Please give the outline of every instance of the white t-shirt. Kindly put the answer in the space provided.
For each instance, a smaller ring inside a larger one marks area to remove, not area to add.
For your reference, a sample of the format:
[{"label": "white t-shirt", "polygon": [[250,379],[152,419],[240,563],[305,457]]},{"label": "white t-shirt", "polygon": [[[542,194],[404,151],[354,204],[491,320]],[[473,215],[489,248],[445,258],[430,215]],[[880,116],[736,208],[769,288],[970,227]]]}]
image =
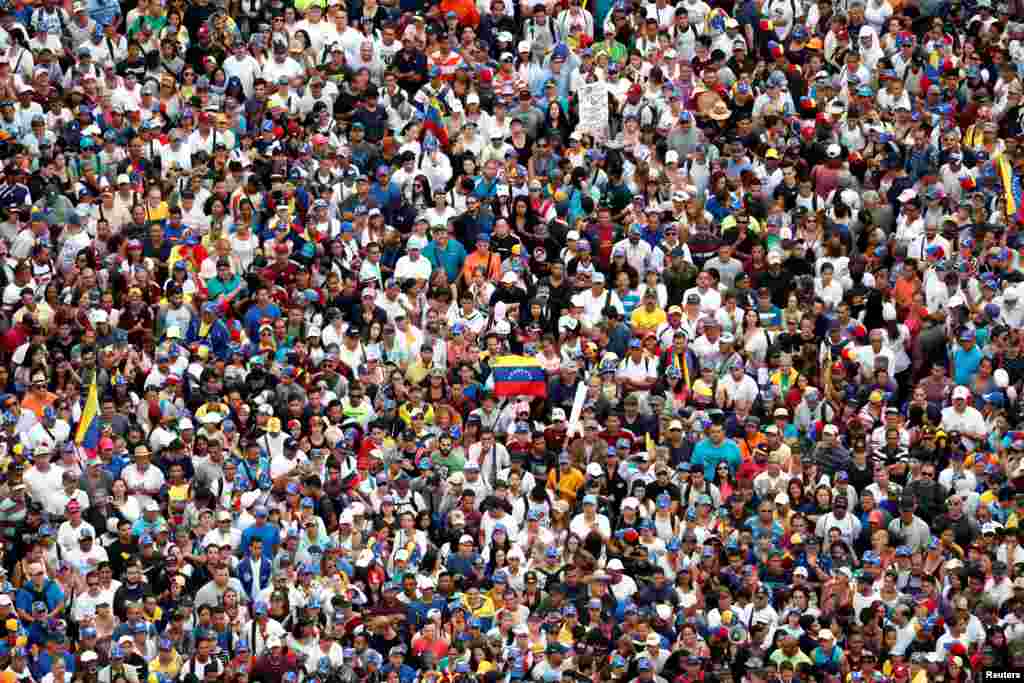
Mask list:
[{"label": "white t-shirt", "polygon": [[70,553],[78,549],[79,545],[79,541],[82,531],[87,529],[92,532],[95,539],[95,530],[92,525],[82,520],[77,527],[71,525],[70,521],[65,521],[59,526],[57,539],[59,544],[65,553]]},{"label": "white t-shirt", "polygon": [[947,433],[951,431],[958,431],[964,434],[970,433],[975,434],[980,434],[986,432],[985,420],[980,412],[976,408],[967,405],[962,413],[958,412],[955,407],[950,406],[942,410],[942,415],[941,426]]},{"label": "white t-shirt", "polygon": [[97,541],[93,541],[92,547],[88,552],[84,552],[80,547],[72,551],[68,552],[65,558],[71,565],[78,574],[83,576],[96,567],[99,563],[109,561],[107,550]]},{"label": "white t-shirt", "polygon": [[609,520],[605,515],[597,514],[592,522],[587,522],[583,513],[575,516],[571,522],[570,527],[570,532],[581,538],[586,538],[591,531],[596,531],[604,537],[609,537],[611,533]]},{"label": "white t-shirt", "polygon": [[647,356],[643,357],[638,361],[634,361],[631,357],[627,356],[619,365],[618,376],[623,379],[635,381],[639,381],[653,379],[657,379],[659,362],[657,359]]},{"label": "white t-shirt", "polygon": [[[148,466],[142,473],[135,464],[124,469],[121,477],[127,485],[130,490],[135,489],[158,490],[165,484],[165,478],[161,470],[152,464]],[[142,510],[153,498],[146,494],[136,492],[134,494]]]},{"label": "white t-shirt", "polygon": [[46,507],[52,495],[62,490],[63,476],[64,469],[58,465],[51,464],[46,472],[42,472],[34,466],[25,471],[23,480],[32,499],[42,504]]},{"label": "white t-shirt", "polygon": [[735,401],[745,401],[751,403],[755,401],[759,393],[759,388],[757,382],[747,374],[743,374],[738,382],[734,379],[730,373],[720,380],[730,398]]},{"label": "white t-shirt", "polygon": [[398,259],[395,268],[395,277],[400,280],[408,279],[429,280],[432,270],[432,265],[428,259],[421,255],[414,261],[408,256],[403,256]]},{"label": "white t-shirt", "polygon": [[590,326],[594,326],[604,319],[603,311],[605,307],[610,305],[615,307],[619,311],[620,315],[624,315],[624,309],[618,295],[612,290],[604,288],[601,294],[597,295],[593,294],[593,287],[581,292],[577,295],[583,303],[583,313],[581,317],[585,323]]},{"label": "white t-shirt", "polygon": [[715,314],[721,305],[721,294],[717,289],[710,287],[703,293],[698,287],[693,287],[686,291],[683,296],[684,302],[690,294],[696,294],[700,299],[700,311],[707,313]]}]

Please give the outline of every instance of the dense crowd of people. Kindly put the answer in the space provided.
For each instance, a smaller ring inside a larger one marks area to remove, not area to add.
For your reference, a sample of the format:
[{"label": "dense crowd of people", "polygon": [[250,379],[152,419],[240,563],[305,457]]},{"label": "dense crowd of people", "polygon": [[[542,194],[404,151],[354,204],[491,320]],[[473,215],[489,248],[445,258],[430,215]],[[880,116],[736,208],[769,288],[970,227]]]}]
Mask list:
[{"label": "dense crowd of people", "polygon": [[0,683],[775,683],[979,683],[1024,672],[1024,111],[1024,7],[1019,0],[459,0],[135,0],[0,2]]}]

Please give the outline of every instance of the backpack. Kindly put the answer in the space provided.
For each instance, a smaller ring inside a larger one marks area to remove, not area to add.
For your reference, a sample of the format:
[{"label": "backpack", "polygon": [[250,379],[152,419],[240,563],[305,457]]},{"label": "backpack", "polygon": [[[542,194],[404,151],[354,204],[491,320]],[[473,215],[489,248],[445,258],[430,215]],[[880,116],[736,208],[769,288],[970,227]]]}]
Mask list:
[{"label": "backpack", "polygon": [[[798,19],[803,15],[801,11],[798,11],[797,3],[793,0],[787,0],[787,4],[788,4],[792,13],[792,17],[791,21],[792,25],[791,30],[796,27]],[[775,0],[770,4],[769,9],[776,4],[779,0]]]},{"label": "backpack", "polygon": [[60,29],[62,37],[69,40],[71,39],[71,35],[64,18],[63,11],[61,7],[57,7],[56,10],[58,20],[60,25]]},{"label": "backpack", "polygon": [[[548,29],[552,38],[553,43],[557,43],[559,39],[558,33],[555,28],[554,20],[551,16],[547,16],[546,19]],[[536,21],[530,18],[529,23],[529,27],[536,27]]]}]

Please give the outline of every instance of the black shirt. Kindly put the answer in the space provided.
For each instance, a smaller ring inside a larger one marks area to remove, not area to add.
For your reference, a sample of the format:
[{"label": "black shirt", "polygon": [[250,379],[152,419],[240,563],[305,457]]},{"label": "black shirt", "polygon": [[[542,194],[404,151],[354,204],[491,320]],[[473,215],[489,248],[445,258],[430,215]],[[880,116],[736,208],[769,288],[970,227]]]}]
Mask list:
[{"label": "black shirt", "polygon": [[758,276],[757,283],[757,288],[767,287],[771,292],[771,298],[773,305],[783,309],[786,306],[789,294],[792,290],[793,284],[793,275],[789,271],[780,268],[777,273],[773,273],[771,269],[765,271]]},{"label": "black shirt", "polygon": [[427,82],[427,63],[425,55],[414,49],[408,49],[404,48],[395,54],[392,66],[398,74],[397,83],[412,96],[416,91]]}]

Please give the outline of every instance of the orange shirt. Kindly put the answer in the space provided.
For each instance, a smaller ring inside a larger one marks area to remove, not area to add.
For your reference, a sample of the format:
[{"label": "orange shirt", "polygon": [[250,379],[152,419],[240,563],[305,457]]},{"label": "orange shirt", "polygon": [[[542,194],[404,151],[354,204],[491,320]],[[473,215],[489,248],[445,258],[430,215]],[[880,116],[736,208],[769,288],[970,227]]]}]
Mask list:
[{"label": "orange shirt", "polygon": [[474,250],[467,257],[464,263],[463,272],[463,278],[466,283],[471,283],[474,272],[478,267],[486,269],[486,278],[496,283],[502,277],[500,256],[490,251],[485,255],[480,254],[478,251]]},{"label": "orange shirt", "polygon": [[57,399],[57,395],[49,392],[47,392],[41,396],[37,396],[34,392],[29,392],[23,400],[22,405],[23,409],[32,411],[39,419],[42,419],[45,407],[53,405]]},{"label": "orange shirt", "polygon": [[547,481],[548,488],[556,491],[560,498],[568,502],[572,507],[575,503],[578,492],[585,482],[584,476],[577,468],[573,467],[566,473],[562,473],[560,468],[554,467],[549,473]]},{"label": "orange shirt", "polygon": [[898,305],[905,307],[909,307],[913,302],[913,298],[919,288],[919,284],[916,279],[909,279],[902,277],[896,279],[894,287],[894,297]]},{"label": "orange shirt", "polygon": [[735,439],[740,448],[742,457],[744,461],[749,461],[753,459],[753,451],[763,444],[767,442],[766,436],[762,432],[757,432],[753,438],[747,438],[745,433],[743,438],[739,438]]}]

